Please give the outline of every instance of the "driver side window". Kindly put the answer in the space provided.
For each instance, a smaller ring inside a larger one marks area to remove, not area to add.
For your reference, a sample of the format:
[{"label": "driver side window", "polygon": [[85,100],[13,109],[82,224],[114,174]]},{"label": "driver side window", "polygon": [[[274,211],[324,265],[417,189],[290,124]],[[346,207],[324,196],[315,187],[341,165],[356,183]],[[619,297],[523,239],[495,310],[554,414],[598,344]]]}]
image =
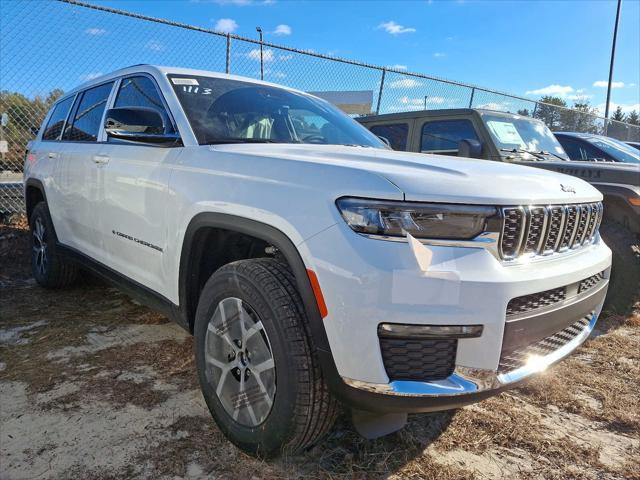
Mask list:
[{"label": "driver side window", "polygon": [[447,120],[426,122],[423,126],[422,131],[420,152],[439,152],[451,155],[457,155],[459,142],[464,139],[470,139],[479,140],[474,127],[471,121],[467,119],[461,119],[457,120]]},{"label": "driver side window", "polygon": [[176,133],[156,86],[152,80],[146,76],[141,75],[124,78],[121,82],[114,106],[115,108],[138,107],[150,108],[159,112],[162,116],[165,122],[166,133]]}]

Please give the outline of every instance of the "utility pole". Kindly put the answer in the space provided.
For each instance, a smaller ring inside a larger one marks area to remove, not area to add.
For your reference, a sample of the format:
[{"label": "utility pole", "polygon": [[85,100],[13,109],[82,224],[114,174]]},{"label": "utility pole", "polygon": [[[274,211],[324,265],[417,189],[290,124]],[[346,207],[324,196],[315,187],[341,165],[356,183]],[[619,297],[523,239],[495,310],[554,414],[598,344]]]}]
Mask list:
[{"label": "utility pole", "polygon": [[259,34],[260,44],[260,79],[263,80],[264,78],[264,72],[263,51],[263,32],[260,26],[256,26],[256,30]]},{"label": "utility pole", "polygon": [[424,109],[426,112],[427,108],[427,100],[428,96],[426,94],[424,97]]},{"label": "utility pole", "polygon": [[622,0],[618,0],[617,5],[616,17],[615,22],[612,45],[610,64],[609,77],[607,89],[607,94],[605,110],[605,121],[607,127],[607,121],[609,117],[610,99],[613,74],[615,52],[619,20],[621,5]]}]

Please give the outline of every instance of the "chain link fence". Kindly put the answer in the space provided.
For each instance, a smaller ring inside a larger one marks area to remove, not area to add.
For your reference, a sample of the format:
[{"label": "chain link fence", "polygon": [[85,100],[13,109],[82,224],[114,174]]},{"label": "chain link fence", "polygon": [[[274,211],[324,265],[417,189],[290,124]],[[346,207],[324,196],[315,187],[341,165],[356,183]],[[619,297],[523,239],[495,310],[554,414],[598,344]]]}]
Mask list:
[{"label": "chain link fence", "polygon": [[184,67],[226,72],[249,77],[260,78],[306,91],[338,95],[345,92],[358,93],[358,101],[365,106],[360,114],[385,113],[438,108],[483,108],[506,111],[539,118],[555,130],[602,133],[624,140],[640,141],[640,127],[602,118],[592,113],[554,106],[500,92],[420,74],[343,59],[233,35],[71,0],[15,0],[2,3],[0,18],[0,114],[5,114],[0,131],[0,215],[19,213],[23,209],[21,174],[26,145],[42,121],[52,103],[66,91],[83,82],[125,66],[142,63]]}]

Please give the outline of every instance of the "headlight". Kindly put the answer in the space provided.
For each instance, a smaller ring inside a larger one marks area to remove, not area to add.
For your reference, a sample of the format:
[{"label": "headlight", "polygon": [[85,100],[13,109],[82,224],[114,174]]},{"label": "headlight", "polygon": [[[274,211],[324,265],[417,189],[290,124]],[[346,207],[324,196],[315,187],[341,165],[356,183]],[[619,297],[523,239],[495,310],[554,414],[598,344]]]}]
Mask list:
[{"label": "headlight", "polygon": [[364,234],[403,237],[407,233],[418,238],[469,240],[486,231],[489,220],[493,217],[497,218],[497,210],[493,207],[468,205],[386,201],[345,197],[337,200],[336,204],[343,218],[354,231]]}]

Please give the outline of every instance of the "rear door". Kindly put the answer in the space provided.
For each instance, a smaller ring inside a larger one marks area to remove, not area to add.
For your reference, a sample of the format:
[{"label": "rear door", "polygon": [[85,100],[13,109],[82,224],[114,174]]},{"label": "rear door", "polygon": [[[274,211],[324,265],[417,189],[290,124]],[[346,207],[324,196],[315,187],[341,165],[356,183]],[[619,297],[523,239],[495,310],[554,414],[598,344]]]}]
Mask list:
[{"label": "rear door", "polygon": [[[167,235],[166,214],[171,195],[168,189],[170,174],[182,149],[178,147],[168,147],[145,143],[119,140],[109,137],[100,153],[106,163],[101,167],[104,177],[101,194],[104,224],[100,234],[107,252],[106,264],[119,272],[159,293],[163,293],[165,273],[164,253],[166,249]],[[176,132],[175,124],[153,77],[147,74],[137,74],[120,79],[113,100],[113,108],[142,107],[155,109],[163,116],[169,132]]]},{"label": "rear door", "polygon": [[66,227],[66,236],[62,242],[99,261],[104,261],[104,251],[99,241],[99,233],[101,229],[101,203],[99,195],[102,179],[98,168],[102,141],[102,126],[105,109],[115,83],[111,81],[94,86],[78,94],[61,139],[63,150],[59,165],[54,176],[60,193],[61,216]]},{"label": "rear door", "polygon": [[59,240],[66,244],[69,234],[65,218],[65,212],[59,186],[56,181],[55,175],[65,154],[65,146],[60,140],[72,108],[76,95],[72,95],[57,102],[48,116],[39,141],[32,142],[29,153],[28,162],[25,168],[34,170],[26,172],[28,177],[40,180],[44,185],[49,211]]}]

